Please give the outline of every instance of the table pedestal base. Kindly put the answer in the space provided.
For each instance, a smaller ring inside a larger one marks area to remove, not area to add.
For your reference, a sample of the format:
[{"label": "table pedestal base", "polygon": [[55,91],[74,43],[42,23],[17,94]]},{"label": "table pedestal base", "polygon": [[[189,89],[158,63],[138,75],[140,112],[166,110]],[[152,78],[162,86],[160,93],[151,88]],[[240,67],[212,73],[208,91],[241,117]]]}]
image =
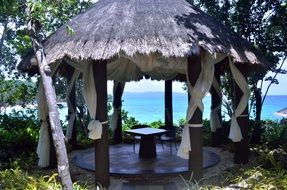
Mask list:
[{"label": "table pedestal base", "polygon": [[157,154],[156,153],[156,148],[155,139],[153,135],[145,135],[141,136],[141,137],[139,153],[139,157],[142,158],[156,158]]}]

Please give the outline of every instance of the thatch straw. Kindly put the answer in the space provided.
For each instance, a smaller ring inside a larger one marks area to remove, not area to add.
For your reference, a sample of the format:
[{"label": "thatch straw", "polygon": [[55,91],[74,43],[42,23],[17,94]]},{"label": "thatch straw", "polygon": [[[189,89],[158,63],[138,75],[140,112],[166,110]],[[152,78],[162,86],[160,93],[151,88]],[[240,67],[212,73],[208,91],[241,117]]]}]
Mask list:
[{"label": "thatch straw", "polygon": [[210,52],[220,52],[232,56],[235,62],[265,65],[266,61],[262,58],[250,44],[238,35],[217,21],[184,0],[99,0],[94,6],[84,13],[78,15],[72,19],[67,24],[74,30],[75,34],[71,36],[67,35],[65,26],[61,27],[45,41],[44,45],[48,64],[67,57],[75,60],[90,59],[97,60],[104,59],[108,59],[121,53],[131,56],[136,53],[149,54],[157,51],[166,57],[174,56],[181,57],[199,53],[201,48]]}]

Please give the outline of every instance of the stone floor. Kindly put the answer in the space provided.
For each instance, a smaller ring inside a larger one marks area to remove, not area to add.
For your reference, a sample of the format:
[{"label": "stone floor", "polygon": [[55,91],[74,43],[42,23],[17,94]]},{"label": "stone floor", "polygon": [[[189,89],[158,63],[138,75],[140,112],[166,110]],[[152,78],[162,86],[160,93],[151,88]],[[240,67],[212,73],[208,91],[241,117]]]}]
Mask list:
[{"label": "stone floor", "polygon": [[[127,144],[119,144],[110,146],[110,173],[120,175],[122,174],[126,175],[143,174],[156,175],[160,174],[163,175],[181,173],[188,172],[188,160],[180,158],[176,155],[176,151],[173,145],[172,149],[173,150],[170,154],[170,147],[164,146],[162,147],[159,143],[157,146],[157,157],[152,159],[144,159],[140,158],[138,152],[134,153],[131,145]],[[91,170],[93,171],[95,167],[94,157],[95,153],[93,148],[92,148],[81,151],[73,157],[72,162],[75,165],[85,169]],[[204,147],[203,154],[203,168],[207,168],[217,164],[220,160],[220,156],[214,152],[205,148]]]},{"label": "stone floor", "polygon": [[[157,190],[177,190],[185,189],[186,185],[186,181],[183,180],[182,176],[186,176],[187,174],[178,170],[177,167],[171,163],[167,165],[173,165],[175,173],[170,172],[163,175],[167,171],[160,171],[164,173],[153,174],[150,169],[141,173],[131,175],[125,174],[121,174],[114,172],[111,176],[111,184],[109,188],[111,190],[144,190],[148,189]],[[222,174],[223,171],[234,166],[233,161],[233,155],[229,151],[219,148],[206,147],[203,149],[210,151],[214,153],[220,157],[219,163],[211,167],[204,169],[204,181],[209,181],[216,180],[216,177]],[[88,170],[80,168],[71,163],[70,165],[72,178],[77,181],[86,182],[91,188],[95,187],[94,180],[95,182],[94,173]],[[158,159],[160,154],[161,155],[166,158],[170,158],[175,157],[175,151],[173,148],[173,155],[170,155],[169,150],[170,147],[165,147],[164,151],[160,146],[157,147]],[[120,145],[124,147],[124,152],[119,151],[122,155],[126,152],[129,157],[133,157],[138,159],[138,144],[137,147],[137,153],[134,155],[132,145]],[[71,161],[74,157],[80,153],[80,151],[74,151],[69,154],[69,160]],[[155,164],[148,165],[148,164],[144,166],[155,167]],[[116,148],[111,146],[110,151]],[[126,160],[127,163],[131,162],[130,160]],[[133,166],[131,166],[125,167],[123,168],[129,168]],[[118,151],[119,150],[123,147],[118,147]],[[111,165],[113,165],[112,158],[111,160]]]}]

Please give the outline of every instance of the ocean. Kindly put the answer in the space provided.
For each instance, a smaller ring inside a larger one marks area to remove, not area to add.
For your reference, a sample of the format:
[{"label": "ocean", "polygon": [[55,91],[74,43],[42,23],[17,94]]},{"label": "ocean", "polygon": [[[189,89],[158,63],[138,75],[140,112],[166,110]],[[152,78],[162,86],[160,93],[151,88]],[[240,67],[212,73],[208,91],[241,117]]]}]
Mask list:
[{"label": "ocean", "polygon": [[[164,121],[164,92],[155,92],[133,93],[125,92],[123,95],[123,109],[128,112],[128,116],[133,117],[141,123],[149,123],[155,121],[160,120]],[[275,112],[287,107],[287,95],[270,95],[266,97],[266,99],[262,111],[262,119],[269,119],[278,121],[282,118],[274,114]],[[187,106],[187,93],[173,93],[173,113],[174,123],[178,123],[178,120],[185,118],[186,114]],[[204,105],[204,109],[203,118],[208,119],[210,112],[211,98],[210,96],[206,96],[203,101]],[[62,109],[60,109],[60,117],[63,122],[66,123],[67,108],[66,106]],[[11,112],[12,108],[8,108],[6,112],[7,113]],[[16,106],[18,110],[23,110],[20,106]]]},{"label": "ocean", "polygon": [[[161,120],[164,121],[164,92],[156,92],[134,93],[129,93],[127,92],[123,94],[123,109],[128,111],[128,115],[134,117],[139,121],[143,123],[145,122],[149,123],[153,121]],[[267,96],[262,110],[262,119],[280,120],[281,117],[274,115],[275,112],[287,107],[287,95],[271,95]],[[173,93],[173,113],[174,123],[177,123],[180,118],[185,118],[186,114],[187,106],[187,93]],[[210,114],[211,96],[206,96],[203,101],[204,105],[204,109],[203,118],[208,119]]]}]

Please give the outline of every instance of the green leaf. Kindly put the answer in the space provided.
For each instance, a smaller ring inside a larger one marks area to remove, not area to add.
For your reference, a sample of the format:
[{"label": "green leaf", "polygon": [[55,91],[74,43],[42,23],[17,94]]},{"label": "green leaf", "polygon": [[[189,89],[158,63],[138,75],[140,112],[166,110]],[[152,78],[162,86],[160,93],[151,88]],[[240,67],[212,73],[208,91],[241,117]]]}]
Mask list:
[{"label": "green leaf", "polygon": [[72,29],[74,28],[72,28],[68,25],[66,23],[65,27],[66,25],[66,31],[68,36],[72,36],[75,35],[75,31]]}]

